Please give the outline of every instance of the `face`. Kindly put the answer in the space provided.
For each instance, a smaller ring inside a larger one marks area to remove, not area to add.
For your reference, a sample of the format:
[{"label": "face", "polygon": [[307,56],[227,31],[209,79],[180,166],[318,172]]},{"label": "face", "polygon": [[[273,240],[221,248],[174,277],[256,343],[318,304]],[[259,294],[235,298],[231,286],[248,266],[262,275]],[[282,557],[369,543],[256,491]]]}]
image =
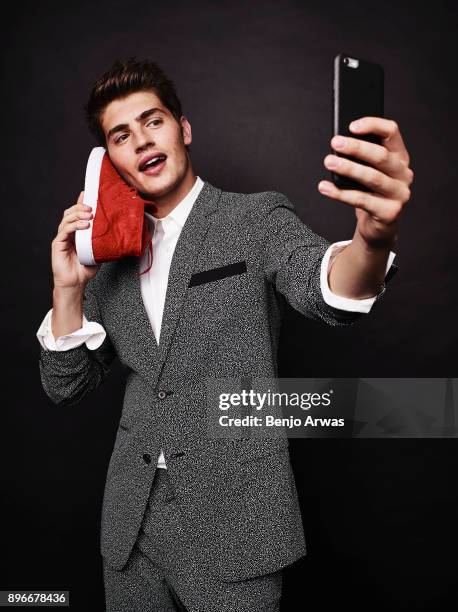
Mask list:
[{"label": "face", "polygon": [[[162,103],[153,91],[144,91],[131,94],[124,98],[113,101],[106,108],[101,118],[101,122],[106,138],[106,147],[112,163],[127,183],[135,188],[143,198],[157,203],[178,197],[183,198],[194,184],[195,178],[185,146],[192,142],[191,126],[183,115],[179,125],[171,113]],[[144,161],[159,154],[166,156],[166,160],[148,168],[143,168]]]}]

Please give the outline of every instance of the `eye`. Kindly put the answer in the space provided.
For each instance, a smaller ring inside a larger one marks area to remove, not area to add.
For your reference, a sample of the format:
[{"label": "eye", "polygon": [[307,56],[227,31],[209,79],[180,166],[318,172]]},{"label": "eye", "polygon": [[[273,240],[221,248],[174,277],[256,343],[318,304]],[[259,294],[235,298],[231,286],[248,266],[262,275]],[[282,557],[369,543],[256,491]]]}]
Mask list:
[{"label": "eye", "polygon": [[[163,122],[162,119],[154,119],[149,122],[149,123],[145,124],[148,126],[152,124],[154,124],[156,127],[157,124],[161,124]],[[116,139],[115,138],[115,143],[117,144],[124,141],[123,140],[124,136],[127,136],[127,134],[123,134]]]}]

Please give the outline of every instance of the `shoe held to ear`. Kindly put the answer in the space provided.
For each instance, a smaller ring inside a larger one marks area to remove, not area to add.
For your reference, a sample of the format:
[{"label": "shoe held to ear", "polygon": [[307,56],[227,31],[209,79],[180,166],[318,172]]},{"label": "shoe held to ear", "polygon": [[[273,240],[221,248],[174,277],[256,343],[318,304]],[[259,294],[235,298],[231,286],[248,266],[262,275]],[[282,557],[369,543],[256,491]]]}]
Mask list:
[{"label": "shoe held to ear", "polygon": [[91,152],[87,163],[83,203],[92,207],[93,218],[89,220],[90,226],[83,229],[77,229],[75,233],[75,246],[80,263],[86,265],[95,265],[104,262],[117,260],[127,256],[142,256],[150,243],[152,237],[144,213],[145,202],[138,194],[135,188],[128,185],[113,166],[107,152],[104,147],[94,147]]}]

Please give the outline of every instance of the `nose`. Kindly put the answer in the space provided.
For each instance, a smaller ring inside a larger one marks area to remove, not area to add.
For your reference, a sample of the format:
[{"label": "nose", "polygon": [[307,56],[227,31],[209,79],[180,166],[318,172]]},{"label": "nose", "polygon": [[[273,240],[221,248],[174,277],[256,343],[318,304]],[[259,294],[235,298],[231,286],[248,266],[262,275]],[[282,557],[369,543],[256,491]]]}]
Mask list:
[{"label": "nose", "polygon": [[150,145],[154,145],[154,142],[152,138],[151,131],[146,131],[146,129],[139,128],[139,129],[134,135],[134,143],[135,141],[136,152],[140,152],[144,149]]}]

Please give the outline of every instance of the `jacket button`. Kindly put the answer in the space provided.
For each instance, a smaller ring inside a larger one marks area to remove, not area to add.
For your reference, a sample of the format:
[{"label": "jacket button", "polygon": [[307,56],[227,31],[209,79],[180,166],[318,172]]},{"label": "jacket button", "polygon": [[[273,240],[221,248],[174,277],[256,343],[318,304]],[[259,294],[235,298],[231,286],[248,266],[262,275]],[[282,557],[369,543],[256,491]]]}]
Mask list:
[{"label": "jacket button", "polygon": [[165,391],[159,391],[158,394],[159,399],[164,399],[166,396],[167,395]]},{"label": "jacket button", "polygon": [[146,453],[144,454],[143,455],[144,462],[149,464],[151,461],[151,455],[147,453]]}]

